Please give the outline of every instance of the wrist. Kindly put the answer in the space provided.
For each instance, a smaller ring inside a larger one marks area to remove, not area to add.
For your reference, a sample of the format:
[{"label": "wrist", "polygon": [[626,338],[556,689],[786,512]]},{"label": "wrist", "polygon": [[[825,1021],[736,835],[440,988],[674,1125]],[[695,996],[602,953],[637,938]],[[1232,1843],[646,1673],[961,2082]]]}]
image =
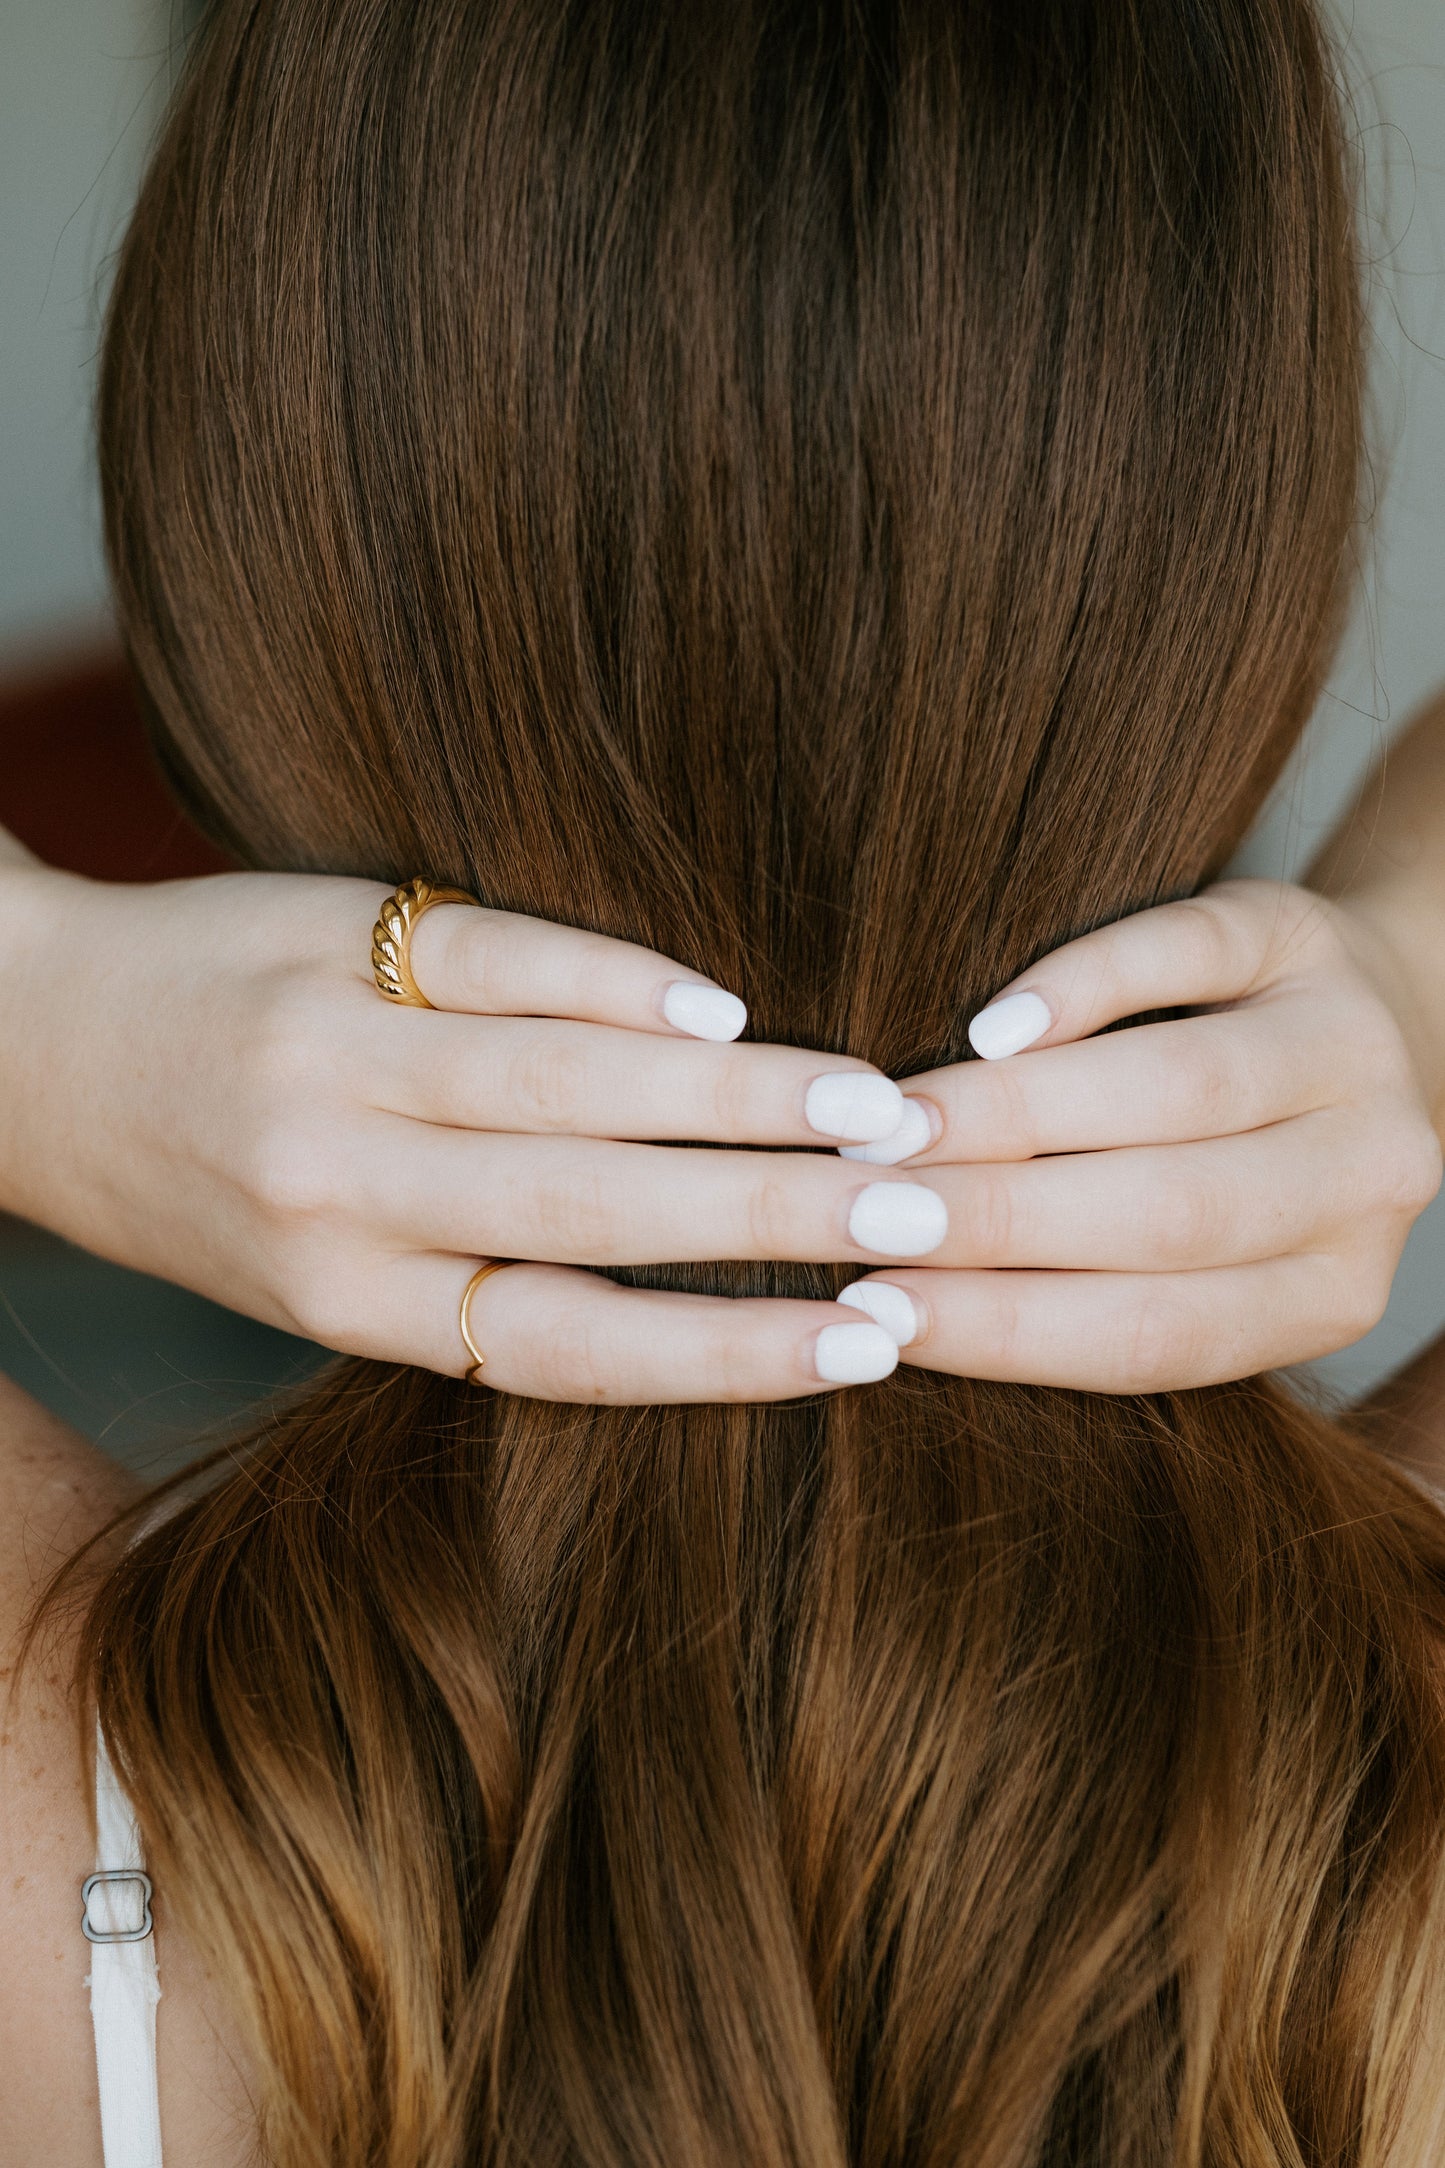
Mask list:
[{"label": "wrist", "polygon": [[1366,883],[1335,898],[1334,908],[1342,919],[1349,947],[1392,1012],[1411,1055],[1423,1095],[1436,1128],[1445,1142],[1445,942],[1436,898],[1425,895],[1407,878]]},{"label": "wrist", "polygon": [[6,933],[0,944],[0,1012],[6,1019],[0,1038],[0,1208],[48,1225],[56,1224],[49,1189],[65,1183],[69,1168],[57,1164],[52,1140],[46,1133],[46,1113],[72,1069],[76,1022],[88,1006],[74,988],[76,956],[84,951],[85,937],[78,927],[76,905],[95,884],[47,867],[18,845],[14,855],[0,847],[0,912]]}]

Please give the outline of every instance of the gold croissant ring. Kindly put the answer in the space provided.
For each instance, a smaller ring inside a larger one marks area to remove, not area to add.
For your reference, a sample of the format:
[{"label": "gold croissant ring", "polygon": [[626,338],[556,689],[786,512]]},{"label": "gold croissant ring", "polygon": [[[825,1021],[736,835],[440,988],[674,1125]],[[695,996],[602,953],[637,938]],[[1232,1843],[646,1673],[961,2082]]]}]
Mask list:
[{"label": "gold croissant ring", "polygon": [[465,1374],[468,1383],[481,1383],[478,1373],[484,1368],[486,1358],[474,1339],[470,1328],[469,1315],[471,1301],[476,1290],[488,1277],[506,1268],[516,1260],[485,1260],[470,1278],[462,1295],[460,1307],[460,1329],[462,1338],[473,1361]]},{"label": "gold croissant ring", "polygon": [[416,983],[410,963],[410,947],[416,925],[425,912],[437,904],[478,905],[477,897],[459,889],[437,885],[424,878],[416,878],[400,885],[385,902],[373,930],[371,960],[374,978],[380,994],[394,1003],[424,1008],[433,1007]]}]

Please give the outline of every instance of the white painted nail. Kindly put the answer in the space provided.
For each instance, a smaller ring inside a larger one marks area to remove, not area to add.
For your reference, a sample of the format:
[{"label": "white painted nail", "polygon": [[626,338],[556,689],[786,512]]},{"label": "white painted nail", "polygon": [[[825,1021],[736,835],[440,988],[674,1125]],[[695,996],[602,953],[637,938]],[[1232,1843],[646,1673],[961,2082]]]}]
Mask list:
[{"label": "white painted nail", "polygon": [[840,1147],[840,1156],[877,1165],[894,1165],[928,1148],[933,1140],[933,1127],[926,1107],[921,1100],[904,1099],[904,1115],[895,1132],[880,1141]]},{"label": "white painted nail", "polygon": [[936,1250],[948,1231],[947,1208],[940,1194],[921,1185],[905,1182],[875,1182],[862,1189],[855,1198],[849,1216],[849,1234],[859,1246],[881,1254],[899,1256],[921,1255]]},{"label": "white painted nail", "polygon": [[906,1103],[898,1086],[886,1077],[860,1072],[825,1074],[812,1080],[805,1097],[805,1117],[810,1127],[826,1137],[870,1142],[891,1137],[904,1119]]},{"label": "white painted nail", "polygon": [[1020,992],[1003,998],[980,1011],[968,1026],[969,1043],[981,1058],[993,1060],[1013,1055],[1033,1044],[1049,1027],[1053,1019],[1047,1004],[1035,992]]},{"label": "white painted nail", "polygon": [[747,1007],[738,997],[722,989],[692,982],[679,981],[670,983],[665,992],[662,1005],[664,1017],[674,1028],[704,1040],[723,1042],[736,1040],[747,1022]]},{"label": "white painted nail", "polygon": [[911,1296],[903,1289],[885,1282],[864,1281],[850,1284],[836,1298],[839,1303],[861,1310],[886,1331],[899,1347],[909,1345],[917,1338],[920,1328],[918,1313]]},{"label": "white painted nail", "polygon": [[814,1359],[817,1375],[822,1381],[838,1384],[858,1384],[880,1380],[891,1374],[898,1364],[898,1344],[886,1330],[873,1322],[827,1326],[821,1329],[815,1341]]}]

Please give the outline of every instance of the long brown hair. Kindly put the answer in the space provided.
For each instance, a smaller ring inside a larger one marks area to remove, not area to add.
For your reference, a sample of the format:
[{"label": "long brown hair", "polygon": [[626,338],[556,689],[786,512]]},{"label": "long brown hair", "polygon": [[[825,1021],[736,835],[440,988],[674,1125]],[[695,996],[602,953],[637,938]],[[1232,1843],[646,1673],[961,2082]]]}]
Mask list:
[{"label": "long brown hair", "polygon": [[[746,993],[758,1034],[872,1057],[893,1073],[965,1053],[964,1020],[1009,975],[1073,930],[1200,884],[1238,841],[1319,687],[1356,495],[1361,339],[1349,186],[1334,69],[1309,0],[407,0],[221,0],[178,100],[124,249],[106,341],[101,437],[112,562],[126,634],[175,775],[218,832],[259,864],[462,881],[488,900],[650,942]],[[281,1413],[107,1575],[90,1612],[83,1660],[167,1901],[210,1956],[256,2060],[265,2155],[282,2167],[729,2163],[916,2168],[1371,2163],[1423,2159],[1441,2011],[1445,1547],[1436,1513],[1354,1441],[1265,1382],[1120,1399],[901,1373],[883,1385],[780,1407],[561,1408],[350,1361]],[[846,1274],[728,1264],[643,1275],[660,1284],[826,1294]]]}]

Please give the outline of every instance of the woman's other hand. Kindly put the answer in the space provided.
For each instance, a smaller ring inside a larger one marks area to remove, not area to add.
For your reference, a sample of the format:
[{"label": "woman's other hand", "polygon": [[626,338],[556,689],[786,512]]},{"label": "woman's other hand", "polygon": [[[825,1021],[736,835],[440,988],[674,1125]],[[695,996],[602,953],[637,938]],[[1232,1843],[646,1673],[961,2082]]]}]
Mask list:
[{"label": "woman's other hand", "polygon": [[[1198,1386],[1316,1357],[1357,1339],[1381,1317],[1406,1234],[1440,1184],[1441,1157],[1431,1113],[1444,1082],[1427,1012],[1385,928],[1385,914],[1268,881],[1228,881],[1194,899],[1148,910],[1065,945],[1002,991],[969,1028],[979,1059],[905,1080],[919,1139],[926,1119],[937,1141],[903,1161],[897,1143],[850,1148],[849,1156],[904,1165],[941,1191],[951,1232],[927,1269],[889,1270],[856,1284],[844,1297],[907,1339],[904,1361],[961,1374],[1117,1392]],[[1196,1014],[1095,1036],[1122,1019],[1180,1007]]]},{"label": "woman's other hand", "polygon": [[[412,965],[434,1011],[393,1006],[378,996],[369,967],[371,930],[386,891],[362,880],[246,873],[149,887],[107,886],[44,870],[15,850],[0,867],[6,914],[8,1072],[0,1080],[0,1203],[118,1262],[164,1276],[265,1321],[342,1350],[462,1374],[469,1360],[458,1326],[459,1299],[480,1256],[536,1259],[485,1281],[470,1309],[489,1382],[511,1391],[577,1401],[769,1400],[885,1375],[898,1358],[890,1335],[834,1303],[717,1299],[625,1289],[575,1267],[710,1257],[840,1257],[859,1265],[928,1249],[943,1233],[939,1200],[903,1176],[876,1182],[829,1152],[686,1152],[639,1139],[815,1147],[888,1133],[904,1111],[897,1088],[863,1063],[789,1048],[731,1044],[746,1016],[740,1001],[666,959],[621,942],[498,912],[438,905],[418,921]],[[886,1188],[897,1226],[849,1225],[855,1203]]]},{"label": "woman's other hand", "polygon": [[[909,1080],[913,1109],[868,1065],[790,1048],[734,1045],[742,1004],[666,959],[620,942],[499,913],[438,906],[417,925],[412,964],[434,1012],[383,1003],[369,975],[370,928],[385,892],[367,882],[270,874],[119,888],[6,862],[11,1069],[0,1094],[0,1202],[99,1252],[342,1350],[462,1372],[459,1298],[479,1255],[529,1259],[479,1288],[470,1319],[497,1387],[578,1401],[771,1400],[886,1374],[897,1338],[912,1362],[979,1375],[1118,1390],[1201,1383],[1319,1354],[1364,1332],[1382,1310],[1405,1233],[1437,1185],[1440,1159],[1426,1110],[1434,1050],[1411,1043],[1412,1005],[1381,917],[1268,883],[1232,883],[1072,942],[1007,989],[974,1024],[992,1058]],[[575,1268],[720,1256],[830,1259],[881,1268],[836,1305],[636,1292]],[[647,1140],[812,1147],[870,1131],[844,1153],[681,1150]],[[1105,1024],[1164,1005],[1209,1012],[1094,1038]],[[899,1159],[925,1119],[938,1141]]]}]

